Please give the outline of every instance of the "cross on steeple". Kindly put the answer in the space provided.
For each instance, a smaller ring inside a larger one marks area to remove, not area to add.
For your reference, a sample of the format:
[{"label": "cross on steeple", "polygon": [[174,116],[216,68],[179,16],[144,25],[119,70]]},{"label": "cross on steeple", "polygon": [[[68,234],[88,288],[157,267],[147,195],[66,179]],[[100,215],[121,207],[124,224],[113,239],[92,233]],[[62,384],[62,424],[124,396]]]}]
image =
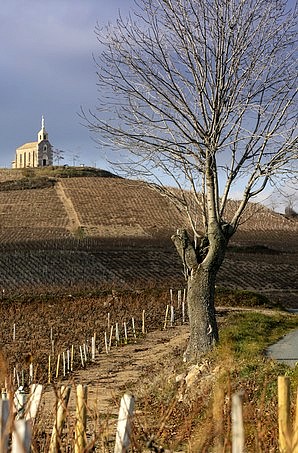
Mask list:
[{"label": "cross on steeple", "polygon": [[44,115],[42,115],[41,125],[41,129],[38,133],[38,142],[40,142],[44,140],[48,140],[48,136],[47,132],[45,128],[45,122]]}]

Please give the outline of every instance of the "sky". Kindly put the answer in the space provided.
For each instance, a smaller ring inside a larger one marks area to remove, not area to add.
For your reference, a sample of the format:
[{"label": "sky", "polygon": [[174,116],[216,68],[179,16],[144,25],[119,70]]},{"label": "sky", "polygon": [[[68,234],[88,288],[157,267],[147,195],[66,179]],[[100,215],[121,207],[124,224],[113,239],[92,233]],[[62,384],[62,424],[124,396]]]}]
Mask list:
[{"label": "sky", "polygon": [[134,0],[1,0],[0,17],[0,167],[10,167],[15,155],[15,149],[24,143],[37,140],[37,134],[41,127],[41,118],[44,114],[46,129],[53,147],[64,151],[64,163],[78,165],[82,164],[108,168],[104,158],[100,153],[87,128],[82,125],[78,114],[82,106],[86,110],[95,108],[97,95],[96,82],[96,70],[92,55],[98,53],[99,47],[94,30],[97,23],[103,25],[117,17],[119,9],[124,15],[134,6]]},{"label": "sky", "polygon": [[[99,55],[99,47],[94,30],[97,24],[102,25],[117,18],[119,11],[124,16],[134,8],[134,0],[1,0],[0,17],[0,167],[10,168],[15,156],[15,149],[24,143],[37,140],[37,134],[41,127],[41,118],[44,114],[46,129],[53,147],[64,152],[63,164],[93,166],[104,169],[110,169],[104,155],[98,148],[88,129],[82,125],[79,116],[80,109],[95,111],[97,100],[96,69],[93,57]],[[295,0],[289,0],[290,5]],[[263,196],[268,197],[268,192]]]}]

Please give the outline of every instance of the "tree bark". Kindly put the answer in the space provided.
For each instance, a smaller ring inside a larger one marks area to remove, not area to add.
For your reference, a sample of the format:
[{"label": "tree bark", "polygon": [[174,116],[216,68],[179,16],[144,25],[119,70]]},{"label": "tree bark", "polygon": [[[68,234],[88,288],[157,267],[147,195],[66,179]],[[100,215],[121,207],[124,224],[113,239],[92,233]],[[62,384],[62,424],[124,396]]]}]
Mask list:
[{"label": "tree bark", "polygon": [[187,294],[188,311],[190,327],[190,337],[187,349],[184,354],[184,361],[199,361],[203,354],[210,350],[219,340],[214,301],[216,273],[214,269],[200,265],[197,270],[193,272],[188,278],[187,285],[188,289]]},{"label": "tree bark", "polygon": [[208,352],[219,340],[214,301],[215,295],[215,285],[217,273],[223,261],[228,241],[228,235],[225,235],[223,229],[212,235],[212,245],[205,236],[201,241],[196,250],[185,230],[178,230],[176,235],[171,237],[181,258],[184,266],[184,272],[188,287],[187,296],[188,311],[190,326],[190,337],[188,347],[184,354],[184,361],[191,361],[198,362],[206,352]]}]

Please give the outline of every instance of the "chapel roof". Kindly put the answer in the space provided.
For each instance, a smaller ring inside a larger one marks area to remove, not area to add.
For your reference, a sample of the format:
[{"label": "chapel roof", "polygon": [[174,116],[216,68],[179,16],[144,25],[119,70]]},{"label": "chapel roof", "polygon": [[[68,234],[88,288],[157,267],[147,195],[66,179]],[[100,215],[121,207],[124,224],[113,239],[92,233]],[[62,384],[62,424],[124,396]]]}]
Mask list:
[{"label": "chapel roof", "polygon": [[17,148],[17,150],[24,149],[35,148],[38,143],[37,141],[33,142],[29,142],[24,144]]}]

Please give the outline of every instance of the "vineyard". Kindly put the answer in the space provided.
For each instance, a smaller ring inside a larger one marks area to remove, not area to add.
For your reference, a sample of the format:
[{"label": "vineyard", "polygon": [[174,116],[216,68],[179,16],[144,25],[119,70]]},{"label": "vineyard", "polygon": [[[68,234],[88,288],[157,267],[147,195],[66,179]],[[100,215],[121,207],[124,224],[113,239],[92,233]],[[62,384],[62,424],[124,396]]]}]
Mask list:
[{"label": "vineyard", "polygon": [[[229,412],[231,408],[231,392],[242,392],[243,397],[247,451],[276,451],[278,441],[276,413],[276,395],[272,398],[272,383],[276,381],[277,373],[285,372],[286,368],[264,359],[260,360],[253,353],[252,376],[247,377],[248,369],[242,359],[242,374],[236,369],[232,350],[219,351],[223,356],[222,361],[217,364],[216,357],[207,357],[201,364],[188,368],[186,374],[182,374],[182,352],[188,337],[188,320],[181,307],[184,291],[179,294],[174,291],[158,291],[153,288],[137,293],[113,293],[95,297],[49,297],[21,298],[13,301],[2,297],[0,308],[2,347],[0,362],[0,381],[2,388],[18,388],[21,384],[28,393],[28,383],[37,382],[43,385],[43,394],[37,422],[33,431],[32,452],[48,452],[52,431],[55,421],[57,392],[62,384],[72,388],[65,429],[60,438],[62,452],[78,451],[74,448],[74,427],[76,420],[74,387],[80,384],[88,386],[88,396],[86,428],[88,448],[79,451],[95,451],[109,453],[114,450],[115,426],[120,399],[124,392],[133,391],[136,398],[136,415],[133,428],[134,451],[154,452],[155,442],[151,444],[153,449],[144,450],[151,440],[171,446],[170,452],[177,452],[176,445],[184,446],[180,452],[212,451],[211,446],[216,439],[216,432],[212,430],[211,419],[222,409],[219,441],[227,443],[226,451],[230,451],[231,428],[229,422]],[[295,316],[255,307],[254,312],[244,311],[230,316],[227,309],[218,310],[218,319],[221,335],[225,338],[225,328],[235,333],[235,325],[248,322],[247,333],[242,326],[242,335],[252,336],[252,327],[266,343],[262,321],[270,324],[272,329],[279,329],[279,336],[286,321],[288,329],[296,326]],[[215,413],[211,407],[217,381],[223,395],[214,403]],[[261,367],[260,381],[254,377],[256,366]],[[269,394],[264,401],[263,387]],[[228,348],[227,338],[222,346]],[[260,449],[254,449],[256,441]]]},{"label": "vineyard", "polygon": [[[188,337],[187,310],[179,301],[177,290],[184,292],[183,268],[170,237],[176,229],[187,226],[187,219],[160,194],[143,183],[116,178],[111,175],[85,175],[82,169],[78,178],[64,170],[51,176],[51,186],[38,179],[38,184],[20,172],[15,172],[0,173],[0,324],[1,329],[0,382],[5,387],[9,375],[15,389],[22,383],[40,382],[45,388],[37,429],[34,434],[34,451],[47,451],[53,424],[55,393],[61,384],[88,384],[88,441],[95,435],[103,442],[98,451],[111,451],[109,438],[118,409],[120,396],[127,390],[137,389],[138,407],[135,429],[140,443],[148,442],[152,433],[167,445],[183,442],[193,430],[193,414],[199,420],[210,401],[212,383],[217,375],[218,367],[207,362],[202,365],[200,390],[196,398],[185,400],[177,384],[169,391],[169,381],[164,372],[173,368],[171,383],[180,368],[182,352]],[[250,204],[245,214],[244,222],[231,242],[217,280],[216,301],[219,325],[222,336],[227,325],[236,326],[245,318],[229,317],[226,307],[260,307],[256,316],[247,314],[249,335],[261,318],[270,306],[269,322],[278,330],[285,316],[289,316],[289,327],[293,328],[296,321],[288,315],[272,313],[274,304],[297,308],[297,229],[298,223],[257,204]],[[71,446],[75,407],[73,398],[70,403],[71,420],[67,426],[63,443]],[[258,443],[276,447],[277,434],[272,437],[269,429],[267,434],[260,430]],[[268,405],[259,412],[268,426],[276,408]],[[244,411],[249,420],[256,421],[256,414],[247,404]],[[253,379],[244,387],[252,400],[251,388],[257,389]],[[237,201],[230,201],[228,219],[237,208]],[[276,370],[268,363],[265,372],[276,376]],[[248,429],[247,444],[253,445],[252,435]],[[241,378],[235,375],[234,392]],[[267,336],[267,331],[259,331],[262,338]],[[192,451],[209,451],[197,447]],[[157,372],[161,381],[154,382]],[[206,424],[206,433],[212,433]],[[227,364],[231,355],[228,349]],[[248,291],[257,291],[261,296]]]},{"label": "vineyard", "polygon": [[[110,174],[105,177],[91,176],[90,170],[79,169],[80,177],[72,177],[74,170],[52,169],[51,177],[52,185],[28,189],[28,181],[40,181],[41,176],[23,176],[21,171],[4,170],[0,171],[0,285],[8,294],[40,288],[63,289],[74,293],[75,289],[92,290],[108,284],[115,286],[126,284],[143,287],[149,282],[179,286],[183,283],[182,266],[170,238],[176,228],[187,227],[187,218],[164,197],[141,182],[117,178]],[[280,302],[290,305],[297,304],[297,221],[275,213],[260,205],[251,203],[248,207],[239,230],[230,243],[225,262],[218,276],[218,285],[225,287],[263,291]],[[231,199],[226,215],[229,219],[239,204]],[[24,189],[16,190],[15,183]],[[282,300],[283,291],[287,296]]]},{"label": "vineyard", "polygon": [[[117,398],[119,390],[135,382],[134,372],[137,376],[145,371],[144,356],[149,356],[143,340],[157,329],[159,333],[155,332],[150,341],[155,347],[154,360],[167,353],[164,346],[175,333],[171,332],[174,325],[182,327],[181,308],[176,314],[174,323],[168,319],[168,327],[165,331],[165,309],[170,300],[169,293],[160,293],[157,301],[155,292],[151,290],[147,293],[133,294],[114,294],[97,297],[80,297],[48,298],[13,302],[3,298],[0,307],[1,340],[2,344],[0,359],[0,382],[2,389],[7,386],[8,380],[15,389],[22,384],[27,390],[27,384],[33,381],[42,383],[45,388],[41,410],[39,416],[38,429],[39,433],[35,433],[38,444],[33,451],[47,451],[43,444],[49,442],[49,435],[53,421],[53,404],[55,400],[55,387],[63,382],[67,384],[77,382],[86,382],[90,383],[88,401],[88,433],[89,439],[100,431],[106,430],[106,421],[110,417],[113,426],[115,408],[112,400],[117,391]],[[113,376],[133,358],[141,363],[133,370],[130,366],[128,378],[123,376],[122,387],[118,378],[117,389],[113,384]],[[100,392],[100,419],[98,413],[98,392]],[[94,356],[90,353],[94,340]],[[105,346],[105,339],[108,332],[108,342]],[[175,306],[177,309],[177,298],[175,293]],[[144,351],[141,355],[135,352]],[[101,449],[97,451],[111,451]]]}]

